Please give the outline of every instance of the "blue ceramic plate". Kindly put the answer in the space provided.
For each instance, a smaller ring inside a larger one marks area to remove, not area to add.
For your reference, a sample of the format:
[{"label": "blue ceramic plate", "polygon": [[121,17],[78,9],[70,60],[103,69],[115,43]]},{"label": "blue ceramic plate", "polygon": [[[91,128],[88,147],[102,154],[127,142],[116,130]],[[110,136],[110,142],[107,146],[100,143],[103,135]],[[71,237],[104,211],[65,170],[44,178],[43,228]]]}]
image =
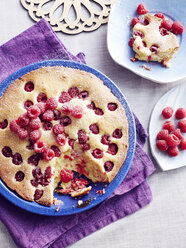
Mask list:
[{"label": "blue ceramic plate", "polygon": [[[90,182],[92,189],[89,194],[83,197],[76,199],[74,199],[69,196],[65,196],[58,194],[54,193],[56,198],[63,202],[63,206],[60,207],[57,213],[55,204],[50,207],[42,206],[35,202],[29,202],[19,197],[16,193],[12,191],[0,180],[0,191],[3,196],[16,205],[28,211],[33,212],[38,214],[59,216],[62,215],[68,215],[78,213],[84,211],[93,207],[100,203],[108,197],[120,184],[123,180],[127,173],[130,167],[133,157],[135,149],[135,143],[136,139],[135,134],[135,125],[133,115],[127,102],[125,98],[121,92],[113,82],[108,78],[100,72],[86,65],[71,61],[57,60],[49,60],[47,61],[43,61],[26,66],[11,75],[0,84],[0,95],[4,94],[3,93],[12,82],[30,71],[35,70],[41,67],[52,66],[62,66],[79,69],[93,74],[102,80],[106,86],[110,88],[113,93],[118,99],[121,103],[126,112],[129,124],[129,147],[126,159],[124,163],[119,172],[113,181],[109,184],[105,190],[105,194],[101,195],[95,193],[98,190],[102,190],[104,186],[103,182],[94,184]],[[78,200],[80,199],[84,201],[91,199],[92,199],[86,207],[80,208],[76,207],[78,204]]]},{"label": "blue ceramic plate", "polygon": [[[167,83],[176,81],[182,79],[186,77],[185,63],[186,45],[186,29],[181,35],[177,35],[179,41],[180,47],[177,52],[174,56],[172,60],[172,66],[168,69],[162,66],[160,63],[154,62],[147,63],[142,61],[133,62],[129,59],[135,55],[132,49],[128,44],[130,38],[132,34],[132,30],[130,24],[133,17],[137,16],[136,10],[138,5],[143,1],[147,8],[153,14],[158,12],[162,12],[165,16],[173,21],[178,20],[186,27],[186,0],[155,0],[157,1],[151,0],[152,1],[146,0],[142,1],[140,0],[117,0],[113,7],[110,14],[109,19],[107,37],[107,41],[108,49],[113,60],[122,66],[143,77],[156,82],[161,83]],[[143,64],[152,67],[152,71],[144,70],[142,67]]]}]

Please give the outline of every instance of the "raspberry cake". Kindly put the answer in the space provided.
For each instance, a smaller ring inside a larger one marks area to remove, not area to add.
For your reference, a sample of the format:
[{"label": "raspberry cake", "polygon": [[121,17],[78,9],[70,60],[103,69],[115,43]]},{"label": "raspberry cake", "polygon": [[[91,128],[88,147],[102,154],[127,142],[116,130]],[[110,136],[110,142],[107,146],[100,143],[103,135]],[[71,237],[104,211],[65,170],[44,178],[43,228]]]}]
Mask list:
[{"label": "raspberry cake", "polygon": [[4,93],[0,100],[0,110],[1,114],[0,125],[0,177],[6,184],[10,188],[23,198],[30,201],[36,201],[41,204],[51,206],[53,202],[53,192],[57,187],[57,192],[64,194],[69,194],[73,197],[87,194],[91,189],[86,179],[75,176],[75,172],[88,178],[93,182],[102,182],[109,183],[114,179],[126,158],[128,147],[128,121],[123,107],[107,86],[105,86],[101,80],[91,73],[71,68],[53,66],[55,67],[44,67],[30,72],[13,82]]}]

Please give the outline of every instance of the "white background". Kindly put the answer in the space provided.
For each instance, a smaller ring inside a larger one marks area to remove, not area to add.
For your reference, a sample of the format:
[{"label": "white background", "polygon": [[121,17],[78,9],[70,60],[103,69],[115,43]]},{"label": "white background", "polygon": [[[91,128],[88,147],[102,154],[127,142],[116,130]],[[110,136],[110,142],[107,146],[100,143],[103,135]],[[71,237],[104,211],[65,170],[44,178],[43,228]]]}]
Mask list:
[{"label": "white background", "polygon": [[[186,167],[183,168],[167,172],[163,172],[158,169],[148,180],[150,184],[153,195],[153,200],[149,205],[137,212],[129,216],[107,226],[101,230],[94,233],[74,244],[70,247],[77,248],[113,248],[186,248]],[[148,129],[149,119],[154,106],[160,97],[170,89],[176,85],[176,83],[166,84],[165,85],[154,83],[148,80],[144,79],[121,67],[112,60],[108,52],[106,43],[107,25],[104,25],[96,31],[88,33],[83,33],[76,35],[66,35],[62,33],[57,33],[59,38],[72,53],[77,54],[80,50],[86,54],[87,64],[103,72],[117,84],[126,97],[132,109],[136,114],[146,129]],[[35,23],[29,17],[26,10],[21,5],[19,0],[0,0],[0,46]],[[0,247],[7,248],[12,248],[16,247],[4,225],[0,222]],[[147,144],[144,149],[151,157],[148,144]]]}]

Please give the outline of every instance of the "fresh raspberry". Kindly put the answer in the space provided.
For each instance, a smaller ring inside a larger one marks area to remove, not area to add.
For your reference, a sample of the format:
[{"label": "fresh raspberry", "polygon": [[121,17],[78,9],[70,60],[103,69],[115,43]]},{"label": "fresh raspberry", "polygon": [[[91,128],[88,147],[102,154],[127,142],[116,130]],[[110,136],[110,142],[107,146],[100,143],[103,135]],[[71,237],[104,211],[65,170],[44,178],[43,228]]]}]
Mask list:
[{"label": "fresh raspberry", "polygon": [[70,114],[72,111],[72,106],[68,103],[64,103],[66,104],[63,104],[61,108],[61,112],[65,114]]},{"label": "fresh raspberry", "polygon": [[63,126],[59,124],[55,124],[53,127],[53,132],[55,135],[62,134],[64,131],[64,127]]},{"label": "fresh raspberry", "polygon": [[41,131],[39,130],[33,130],[35,131],[31,131],[29,135],[30,139],[33,141],[38,141],[40,139],[41,135]]},{"label": "fresh raspberry", "polygon": [[173,112],[173,108],[169,106],[167,107],[166,107],[162,110],[162,114],[165,119],[168,119],[172,116]]},{"label": "fresh raspberry", "polygon": [[169,19],[163,19],[162,23],[161,24],[162,27],[169,31],[171,30],[173,24],[171,20]]},{"label": "fresh raspberry", "polygon": [[34,86],[33,82],[30,81],[26,83],[24,87],[24,90],[28,92],[30,92],[34,90]]},{"label": "fresh raspberry", "polygon": [[84,130],[79,130],[78,133],[78,142],[81,144],[85,144],[89,139],[89,138],[86,134]]},{"label": "fresh raspberry", "polygon": [[178,126],[183,133],[186,133],[186,119],[182,120],[179,120],[178,122]]},{"label": "fresh raspberry", "polygon": [[95,112],[96,115],[103,115],[104,114],[103,110],[99,108],[95,108],[94,112]]},{"label": "fresh raspberry", "polygon": [[37,153],[43,153],[47,148],[47,143],[45,141],[39,140],[34,144],[34,151]]},{"label": "fresh raspberry", "polygon": [[118,107],[116,103],[108,103],[107,108],[111,111],[115,111],[117,108]]},{"label": "fresh raspberry", "polygon": [[53,110],[57,108],[58,104],[57,100],[55,99],[57,98],[52,97],[50,98],[46,101],[46,109],[50,109]]},{"label": "fresh raspberry", "polygon": [[90,145],[87,143],[86,143],[82,145],[82,151],[84,152],[88,150],[90,150]]},{"label": "fresh raspberry", "polygon": [[119,139],[122,137],[122,130],[121,129],[117,129],[113,131],[115,132],[112,133],[112,137]]},{"label": "fresh raspberry", "polygon": [[186,139],[182,139],[180,143],[180,149],[182,150],[186,150]]},{"label": "fresh raspberry", "polygon": [[32,118],[29,124],[30,127],[34,130],[41,128],[41,122],[38,116],[37,118],[33,119]]},{"label": "fresh raspberry", "polygon": [[169,134],[166,140],[169,147],[170,146],[177,146],[179,143],[180,142],[178,137],[177,136],[173,134]]},{"label": "fresh raspberry", "polygon": [[137,23],[141,23],[141,21],[138,17],[134,17],[132,20],[131,24],[133,28]]},{"label": "fresh raspberry", "polygon": [[128,44],[130,47],[134,47],[133,46],[135,39],[134,37],[131,37]]},{"label": "fresh raspberry", "polygon": [[70,145],[73,150],[74,148],[75,140],[73,139],[69,139],[68,141],[69,147]]},{"label": "fresh raspberry", "polygon": [[143,3],[139,4],[139,6],[137,8],[137,12],[139,15],[143,15],[148,13],[148,11],[145,6],[144,3]]},{"label": "fresh raspberry", "polygon": [[103,151],[101,149],[97,148],[93,150],[92,154],[95,158],[100,159],[103,157]]},{"label": "fresh raspberry", "polygon": [[177,146],[173,147],[169,147],[167,151],[168,155],[172,157],[174,157],[178,155],[179,154],[179,150]]},{"label": "fresh raspberry", "polygon": [[18,122],[21,127],[25,127],[29,124],[29,120],[30,122],[28,115],[27,117],[27,113],[23,113],[25,114],[20,115],[18,119]]},{"label": "fresh raspberry", "polygon": [[17,174],[16,172],[15,177],[16,181],[20,182],[24,180],[25,174],[21,171],[17,171]]},{"label": "fresh raspberry", "polygon": [[60,173],[60,178],[62,182],[67,183],[73,179],[74,175],[75,174],[71,171],[67,169],[62,169]]},{"label": "fresh raspberry", "polygon": [[60,123],[61,125],[66,126],[70,125],[72,122],[70,118],[71,117],[65,116],[61,118]]},{"label": "fresh raspberry", "polygon": [[101,138],[101,143],[105,145],[109,145],[110,143],[110,137],[107,135],[103,135]]},{"label": "fresh raspberry", "polygon": [[113,168],[114,167],[114,163],[111,161],[106,161],[104,164],[104,168],[106,172],[110,172]]},{"label": "fresh raspberry", "polygon": [[44,102],[44,104],[47,100],[47,97],[45,93],[40,93],[37,97],[37,101],[40,102]]},{"label": "fresh raspberry", "polygon": [[175,126],[173,122],[171,121],[166,121],[163,126],[163,129],[165,129],[169,131],[169,133],[173,131],[175,128]]},{"label": "fresh raspberry", "polygon": [[54,120],[59,120],[61,116],[61,112],[59,110],[55,110],[53,111],[54,113]]},{"label": "fresh raspberry", "polygon": [[3,146],[2,153],[5,157],[12,157],[12,151],[10,147],[6,146],[4,148]]},{"label": "fresh raspberry", "polygon": [[155,16],[159,18],[164,19],[164,17],[163,13],[159,13],[161,12],[155,14]]},{"label": "fresh raspberry", "polygon": [[95,124],[91,124],[89,127],[89,129],[93,132],[91,133],[98,134],[99,132],[99,126],[98,125],[94,123]]},{"label": "fresh raspberry", "polygon": [[61,156],[61,152],[59,148],[57,146],[53,145],[52,144],[51,148],[54,152],[55,153],[55,157],[60,157]]},{"label": "fresh raspberry", "polygon": [[94,102],[92,100],[91,103],[87,105],[87,108],[94,110],[96,107]]},{"label": "fresh raspberry", "polygon": [[43,113],[42,119],[48,121],[52,121],[54,118],[54,114],[52,110],[49,109],[47,110]]},{"label": "fresh raspberry", "polygon": [[40,110],[37,106],[33,105],[34,106],[30,106],[27,111],[27,114],[29,118],[37,118],[40,114]]},{"label": "fresh raspberry", "polygon": [[55,156],[55,154],[53,150],[49,148],[45,150],[43,156],[46,161],[48,161],[52,160]]},{"label": "fresh raspberry", "polygon": [[0,129],[5,129],[8,125],[8,120],[6,119],[1,122],[0,123]]},{"label": "fresh raspberry", "polygon": [[12,162],[16,165],[20,165],[23,161],[21,154],[17,153],[15,153],[12,158]]},{"label": "fresh raspberry", "polygon": [[118,146],[116,144],[112,143],[110,145],[109,143],[108,151],[107,152],[113,155],[116,155],[118,151]]},{"label": "fresh raspberry", "polygon": [[36,201],[40,199],[41,198],[43,194],[43,190],[37,189],[36,188],[34,195],[34,200],[36,200]]},{"label": "fresh raspberry", "polygon": [[183,137],[179,128],[176,129],[171,133],[178,137],[179,140],[182,140],[183,138]]},{"label": "fresh raspberry", "polygon": [[24,108],[27,109],[34,104],[33,103],[31,100],[27,100],[24,104]]},{"label": "fresh raspberry", "polygon": [[89,96],[89,92],[87,91],[81,91],[78,96],[79,98],[84,100],[86,98]]},{"label": "fresh raspberry", "polygon": [[166,129],[162,129],[164,130],[159,131],[159,133],[158,133],[156,138],[158,139],[156,140],[166,140],[169,134],[169,131]]},{"label": "fresh raspberry", "polygon": [[71,87],[70,89],[69,87],[68,94],[73,98],[74,98],[78,96],[79,92],[78,88],[76,87]]},{"label": "fresh raspberry", "polygon": [[43,114],[45,112],[46,108],[46,103],[44,102],[40,102],[35,105],[36,106],[40,109],[40,114]]},{"label": "fresh raspberry", "polygon": [[175,21],[172,26],[172,32],[177,35],[177,34],[181,34],[183,32],[184,28],[184,27],[179,21]]},{"label": "fresh raspberry", "polygon": [[27,130],[23,128],[19,128],[17,132],[20,139],[25,139],[28,135],[28,131]]},{"label": "fresh raspberry", "polygon": [[53,128],[53,124],[52,123],[48,121],[44,121],[43,126],[44,129],[48,131],[52,129]]},{"label": "fresh raspberry", "polygon": [[168,30],[160,26],[159,30],[161,35],[164,36],[165,36],[169,34]]},{"label": "fresh raspberry", "polygon": [[17,132],[20,127],[18,123],[18,120],[14,119],[10,122],[10,130],[13,132]]},{"label": "fresh raspberry", "polygon": [[183,108],[178,108],[175,113],[176,120],[177,119],[182,119],[186,117],[186,110]]},{"label": "fresh raspberry", "polygon": [[66,141],[66,137],[65,134],[59,134],[58,136],[57,134],[56,140],[59,146],[61,146],[65,145]]},{"label": "fresh raspberry", "polygon": [[76,106],[72,108],[72,110],[71,115],[75,118],[79,119],[82,118],[83,114],[83,108],[80,106]]},{"label": "fresh raspberry", "polygon": [[161,151],[166,151],[168,149],[168,145],[166,140],[157,140],[156,144],[157,148]]},{"label": "fresh raspberry", "polygon": [[60,96],[59,97],[58,101],[61,103],[69,102],[72,98],[71,97],[68,92],[62,92]]}]

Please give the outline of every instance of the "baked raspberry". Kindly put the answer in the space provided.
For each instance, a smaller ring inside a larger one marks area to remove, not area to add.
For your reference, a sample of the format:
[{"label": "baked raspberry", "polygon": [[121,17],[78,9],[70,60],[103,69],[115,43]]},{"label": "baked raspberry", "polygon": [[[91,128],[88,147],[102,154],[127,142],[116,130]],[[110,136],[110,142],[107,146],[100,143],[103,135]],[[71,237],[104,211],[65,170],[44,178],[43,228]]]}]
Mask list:
[{"label": "baked raspberry", "polygon": [[139,15],[143,15],[148,13],[148,11],[145,6],[144,3],[140,3],[142,4],[139,4],[137,8],[137,12]]},{"label": "baked raspberry", "polygon": [[162,114],[165,119],[168,119],[172,116],[173,112],[173,108],[169,106],[165,107],[162,111]]},{"label": "baked raspberry", "polygon": [[19,139],[23,139],[22,140],[26,138],[28,135],[28,131],[27,130],[23,128],[19,128],[17,132],[18,134]]},{"label": "baked raspberry", "polygon": [[178,137],[175,135],[171,133],[172,134],[169,134],[166,140],[169,147],[170,146],[177,146],[179,143],[180,142]]},{"label": "baked raspberry", "polygon": [[132,20],[131,24],[133,28],[137,23],[141,23],[141,21],[138,17],[134,17]]},{"label": "baked raspberry", "polygon": [[31,182],[32,186],[36,187],[40,184],[39,183],[36,179],[32,179]]},{"label": "baked raspberry", "polygon": [[166,140],[169,134],[169,131],[166,129],[162,129],[164,130],[160,130],[159,133],[158,133],[156,138],[158,139],[156,140]]},{"label": "baked raspberry", "polygon": [[144,38],[144,34],[140,31],[136,31],[135,30],[134,35],[137,36],[141,37],[142,40]]},{"label": "baked raspberry", "polygon": [[52,97],[50,98],[46,101],[46,109],[50,109],[53,110],[57,108],[58,104],[57,100],[55,99],[57,98]]},{"label": "baked raspberry", "polygon": [[71,113],[73,108],[72,107],[69,103],[64,103],[66,104],[63,104],[61,108],[61,112],[65,114],[70,114]]},{"label": "baked raspberry", "polygon": [[76,87],[72,87],[70,88],[69,88],[68,93],[72,99],[73,98],[74,98],[78,96],[79,92],[78,88]]},{"label": "baked raspberry", "polygon": [[157,140],[156,144],[157,148],[161,151],[166,151],[168,149],[168,145],[166,140]]},{"label": "baked raspberry", "polygon": [[52,110],[49,109],[45,111],[42,116],[42,119],[48,121],[52,121],[54,118],[54,114]]},{"label": "baked raspberry", "polygon": [[45,112],[46,108],[46,103],[44,102],[40,102],[35,105],[36,106],[40,109],[40,114],[43,114]]},{"label": "baked raspberry", "polygon": [[10,147],[6,146],[2,148],[2,154],[6,157],[12,157],[12,151]]},{"label": "baked raspberry", "polygon": [[45,170],[44,177],[45,181],[49,181],[50,178],[51,180],[52,174],[52,170],[50,166],[48,166]]},{"label": "baked raspberry", "polygon": [[144,25],[148,25],[149,23],[149,21],[146,17],[143,23]]},{"label": "baked raspberry", "polygon": [[128,44],[130,47],[134,47],[133,46],[135,39],[134,37],[131,37]]},{"label": "baked raspberry", "polygon": [[54,151],[55,157],[60,157],[61,155],[61,151],[60,150],[57,146],[53,145],[52,144],[51,149]]},{"label": "baked raspberry", "polygon": [[8,125],[8,120],[6,118],[4,121],[0,122],[0,129],[5,129]]},{"label": "baked raspberry", "polygon": [[114,131],[112,135],[114,138],[120,139],[122,136],[122,130],[121,129],[118,129],[114,130]]},{"label": "baked raspberry", "polygon": [[99,108],[95,108],[94,112],[95,112],[96,115],[103,115],[104,114],[103,110]]},{"label": "baked raspberry", "polygon": [[29,141],[28,139],[29,143],[26,147],[27,149],[32,150],[34,149],[34,142],[33,141],[29,139]]},{"label": "baked raspberry", "polygon": [[89,127],[89,129],[93,132],[91,133],[98,134],[99,133],[99,129],[98,125],[94,123],[95,124],[91,124]]},{"label": "baked raspberry", "polygon": [[87,143],[86,143],[82,145],[82,151],[84,152],[88,150],[90,150],[90,145]]},{"label": "baked raspberry", "polygon": [[116,103],[108,103],[107,108],[111,111],[115,111],[117,108],[118,107]]},{"label": "baked raspberry", "polygon": [[47,148],[47,143],[45,141],[39,140],[34,144],[34,151],[37,153],[43,153]]},{"label": "baked raspberry", "polygon": [[164,36],[169,34],[168,30],[160,26],[159,30],[161,35]]},{"label": "baked raspberry", "polygon": [[64,127],[62,125],[58,124],[56,124],[55,126],[54,124],[52,131],[53,129],[53,133],[56,135],[61,134],[64,132]]},{"label": "baked raspberry", "polygon": [[107,152],[113,155],[116,155],[118,151],[118,147],[115,143],[111,143],[110,145],[109,143],[108,151]]},{"label": "baked raspberry", "polygon": [[106,172],[110,172],[113,168],[114,167],[114,163],[111,161],[106,161],[104,164],[104,168]]},{"label": "baked raspberry", "polygon": [[81,144],[85,144],[89,139],[89,138],[86,134],[84,130],[79,130],[78,133],[78,142]]},{"label": "baked raspberry", "polygon": [[40,109],[35,105],[31,106],[30,106],[27,111],[27,116],[30,118],[37,118],[40,114]]},{"label": "baked raspberry", "polygon": [[44,159],[47,161],[48,161],[52,160],[55,156],[55,154],[53,150],[49,148],[45,150],[43,154]]},{"label": "baked raspberry", "polygon": [[78,119],[82,118],[83,114],[83,108],[80,106],[76,106],[72,108],[71,114],[73,117]]},{"label": "baked raspberry", "polygon": [[37,153],[32,155],[28,158],[28,164],[31,164],[37,166],[38,165],[40,160],[44,158],[42,157],[43,155],[39,153]]},{"label": "baked raspberry", "polygon": [[12,158],[12,163],[16,164],[14,165],[19,165],[23,162],[21,154],[17,153],[15,153]]},{"label": "baked raspberry", "polygon": [[176,120],[177,119],[182,119],[186,117],[186,110],[183,108],[178,108],[175,113]]},{"label": "baked raspberry", "polygon": [[10,130],[13,132],[17,132],[20,127],[18,123],[18,120],[14,119],[10,122]]},{"label": "baked raspberry", "polygon": [[61,146],[65,145],[66,141],[66,137],[64,133],[60,134],[58,134],[56,138],[56,140],[59,146]]},{"label": "baked raspberry", "polygon": [[48,121],[44,121],[43,126],[43,128],[47,131],[51,130],[53,128],[53,124],[52,123]]},{"label": "baked raspberry", "polygon": [[101,143],[105,145],[109,145],[110,143],[110,136],[106,135],[103,135],[101,138]]},{"label": "baked raspberry", "polygon": [[47,97],[45,93],[40,93],[37,97],[37,101],[40,102],[44,102],[44,104],[47,100]]},{"label": "baked raspberry", "polygon": [[178,137],[179,140],[183,139],[183,137],[179,128],[175,129],[171,134],[173,134]]},{"label": "baked raspberry", "polygon": [[186,150],[186,139],[182,139],[180,143],[180,149],[182,150]]},{"label": "baked raspberry", "polygon": [[164,19],[164,17],[163,13],[158,12],[158,13],[155,14],[155,16],[159,18]]},{"label": "baked raspberry", "polygon": [[37,189],[36,188],[34,195],[34,200],[36,200],[36,201],[40,199],[41,198],[43,194],[43,190]]},{"label": "baked raspberry", "polygon": [[31,119],[29,125],[31,129],[36,130],[41,128],[41,122],[38,116],[37,118],[33,119]]},{"label": "baked raspberry", "polygon": [[173,146],[175,147],[169,147],[167,151],[168,155],[172,157],[174,157],[178,155],[179,154],[179,150],[177,146]]},{"label": "baked raspberry", "polygon": [[94,110],[96,107],[94,102],[92,100],[91,103],[87,105],[87,108]]},{"label": "baked raspberry", "polygon": [[169,133],[173,131],[175,128],[175,126],[173,122],[171,121],[166,121],[163,126],[163,129],[165,129],[169,131]]},{"label": "baked raspberry", "polygon": [[30,92],[34,90],[34,83],[31,81],[30,81],[26,83],[24,87],[24,90],[28,92]]},{"label": "baked raspberry", "polygon": [[24,180],[25,175],[22,171],[18,171],[15,175],[15,177],[16,181],[20,182]]},{"label": "baked raspberry", "polygon": [[88,91],[81,91],[78,96],[79,98],[84,100],[85,99],[89,96],[89,95]]},{"label": "baked raspberry", "polygon": [[61,103],[69,102],[72,98],[71,97],[68,92],[62,92],[60,96],[59,97],[58,101]]},{"label": "baked raspberry", "polygon": [[61,112],[59,110],[55,110],[53,111],[54,115],[54,120],[59,120],[61,117]]},{"label": "baked raspberry", "polygon": [[61,118],[60,123],[61,125],[66,126],[70,125],[72,122],[70,118],[71,117],[65,116]]},{"label": "baked raspberry", "polygon": [[157,54],[158,50],[158,46],[157,45],[153,45],[149,48],[152,53]]},{"label": "baked raspberry", "polygon": [[63,183],[67,183],[73,179],[74,175],[75,174],[71,171],[67,169],[62,169],[60,173],[60,178]]},{"label": "baked raspberry", "polygon": [[41,135],[41,131],[39,130],[34,130],[30,132],[29,136],[31,140],[36,142],[37,141],[40,139]]},{"label": "baked raspberry", "polygon": [[74,149],[74,145],[75,141],[74,139],[69,139],[68,141],[69,147],[70,145],[72,149]]},{"label": "baked raspberry", "polygon": [[100,159],[103,157],[103,151],[101,149],[97,148],[93,150],[92,154],[95,158]]},{"label": "baked raspberry", "polygon": [[182,120],[179,120],[178,122],[178,126],[183,133],[186,133],[186,119]]},{"label": "baked raspberry", "polygon": [[[147,45],[145,41],[142,41],[144,47],[147,47]],[[134,58],[135,58],[135,57],[134,56]]]},{"label": "baked raspberry", "polygon": [[171,20],[169,19],[163,19],[162,23],[161,24],[162,27],[169,31],[171,30],[173,24]]},{"label": "baked raspberry", "polygon": [[33,103],[31,100],[27,100],[24,104],[24,108],[27,109],[34,104]]},{"label": "baked raspberry", "polygon": [[172,26],[172,32],[177,35],[177,34],[181,34],[183,32],[184,28],[184,27],[179,21],[175,21]]}]

